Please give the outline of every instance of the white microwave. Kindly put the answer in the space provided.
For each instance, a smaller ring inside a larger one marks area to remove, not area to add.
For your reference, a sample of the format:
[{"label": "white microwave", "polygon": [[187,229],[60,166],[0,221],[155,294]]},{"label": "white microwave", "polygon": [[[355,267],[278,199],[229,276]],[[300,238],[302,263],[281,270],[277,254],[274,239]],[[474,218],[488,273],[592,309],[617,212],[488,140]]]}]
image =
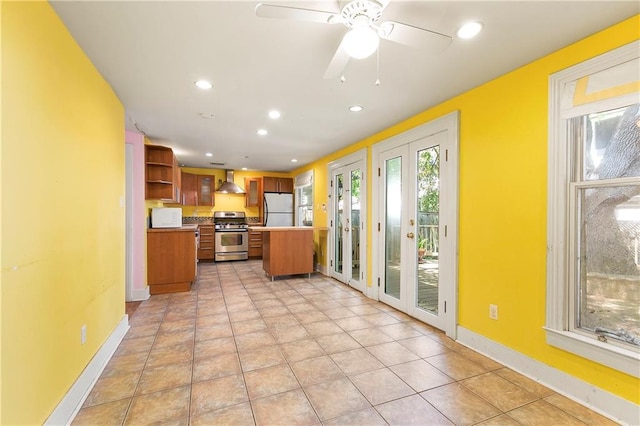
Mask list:
[{"label": "white microwave", "polygon": [[151,208],[151,228],[178,228],[182,227],[182,208]]}]

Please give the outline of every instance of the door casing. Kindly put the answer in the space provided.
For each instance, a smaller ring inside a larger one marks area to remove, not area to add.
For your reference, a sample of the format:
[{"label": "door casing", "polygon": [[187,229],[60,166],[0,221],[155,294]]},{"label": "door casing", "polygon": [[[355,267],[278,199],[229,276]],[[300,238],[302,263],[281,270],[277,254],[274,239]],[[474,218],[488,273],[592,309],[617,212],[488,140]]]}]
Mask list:
[{"label": "door casing", "polygon": [[[440,224],[441,236],[441,252],[445,253],[451,260],[446,268],[440,268],[440,283],[447,283],[443,290],[443,297],[447,304],[446,311],[440,324],[444,332],[450,337],[455,338],[457,325],[458,267],[458,237],[459,195],[458,171],[459,153],[459,113],[456,111],[402,133],[372,146],[372,163],[377,169],[380,164],[381,154],[394,148],[403,146],[437,133],[446,132],[446,142],[442,149],[441,156],[445,156],[449,166],[441,170],[441,178],[444,186],[441,191],[450,194],[446,207],[441,204],[441,220]],[[380,300],[380,295],[385,290],[379,285],[383,280],[385,269],[385,262],[383,240],[378,230],[378,224],[385,219],[382,212],[384,200],[380,199],[380,191],[376,190],[384,183],[384,176],[379,176],[377,171],[373,174],[371,188],[375,188],[372,192],[371,232],[372,236],[371,240],[372,278],[373,282],[372,295],[376,300]],[[402,309],[411,315],[412,307],[406,306]],[[446,225],[446,239],[443,231]]]}]

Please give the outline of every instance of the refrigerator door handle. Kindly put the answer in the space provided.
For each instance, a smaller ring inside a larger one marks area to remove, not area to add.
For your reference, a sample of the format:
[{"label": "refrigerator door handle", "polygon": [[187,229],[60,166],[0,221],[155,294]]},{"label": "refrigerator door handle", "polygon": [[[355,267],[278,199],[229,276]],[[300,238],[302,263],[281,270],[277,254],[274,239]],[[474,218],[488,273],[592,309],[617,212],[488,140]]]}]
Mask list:
[{"label": "refrigerator door handle", "polygon": [[268,220],[268,214],[269,212],[268,207],[268,203],[266,197],[264,199],[264,211],[265,216],[264,221],[264,225],[267,226]]}]

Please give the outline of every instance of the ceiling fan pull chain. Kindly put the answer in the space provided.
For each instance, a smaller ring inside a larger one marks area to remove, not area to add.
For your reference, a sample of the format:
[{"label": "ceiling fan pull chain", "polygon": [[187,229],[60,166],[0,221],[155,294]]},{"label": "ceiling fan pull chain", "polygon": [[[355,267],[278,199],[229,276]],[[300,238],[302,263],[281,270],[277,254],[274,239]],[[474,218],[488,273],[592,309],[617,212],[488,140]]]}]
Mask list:
[{"label": "ceiling fan pull chain", "polygon": [[375,86],[380,86],[379,71],[379,54],[380,48],[379,46],[376,52],[376,77]]}]

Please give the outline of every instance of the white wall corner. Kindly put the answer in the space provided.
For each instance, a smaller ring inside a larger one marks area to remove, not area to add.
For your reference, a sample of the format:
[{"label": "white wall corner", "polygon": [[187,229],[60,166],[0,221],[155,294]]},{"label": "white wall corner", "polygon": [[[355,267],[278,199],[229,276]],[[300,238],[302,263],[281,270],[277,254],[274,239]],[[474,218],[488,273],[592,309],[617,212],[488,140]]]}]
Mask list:
[{"label": "white wall corner", "polygon": [[64,396],[44,424],[47,425],[66,425],[70,424],[77,414],[98,379],[120,343],[123,339],[129,328],[128,319],[126,313],[105,342],[96,353],[66,394]]},{"label": "white wall corner", "polygon": [[569,398],[621,424],[634,425],[640,425],[640,411],[636,404],[545,364],[463,327],[457,326],[457,341],[462,344],[502,364],[535,381],[540,383]]},{"label": "white wall corner", "polygon": [[318,263],[316,263],[314,269],[316,271],[326,276],[327,274],[327,269],[325,266]]},{"label": "white wall corner", "polygon": [[143,289],[135,289],[135,287],[132,291],[132,300],[130,301],[143,301],[149,299],[150,295],[150,291],[149,286],[145,286]]}]

